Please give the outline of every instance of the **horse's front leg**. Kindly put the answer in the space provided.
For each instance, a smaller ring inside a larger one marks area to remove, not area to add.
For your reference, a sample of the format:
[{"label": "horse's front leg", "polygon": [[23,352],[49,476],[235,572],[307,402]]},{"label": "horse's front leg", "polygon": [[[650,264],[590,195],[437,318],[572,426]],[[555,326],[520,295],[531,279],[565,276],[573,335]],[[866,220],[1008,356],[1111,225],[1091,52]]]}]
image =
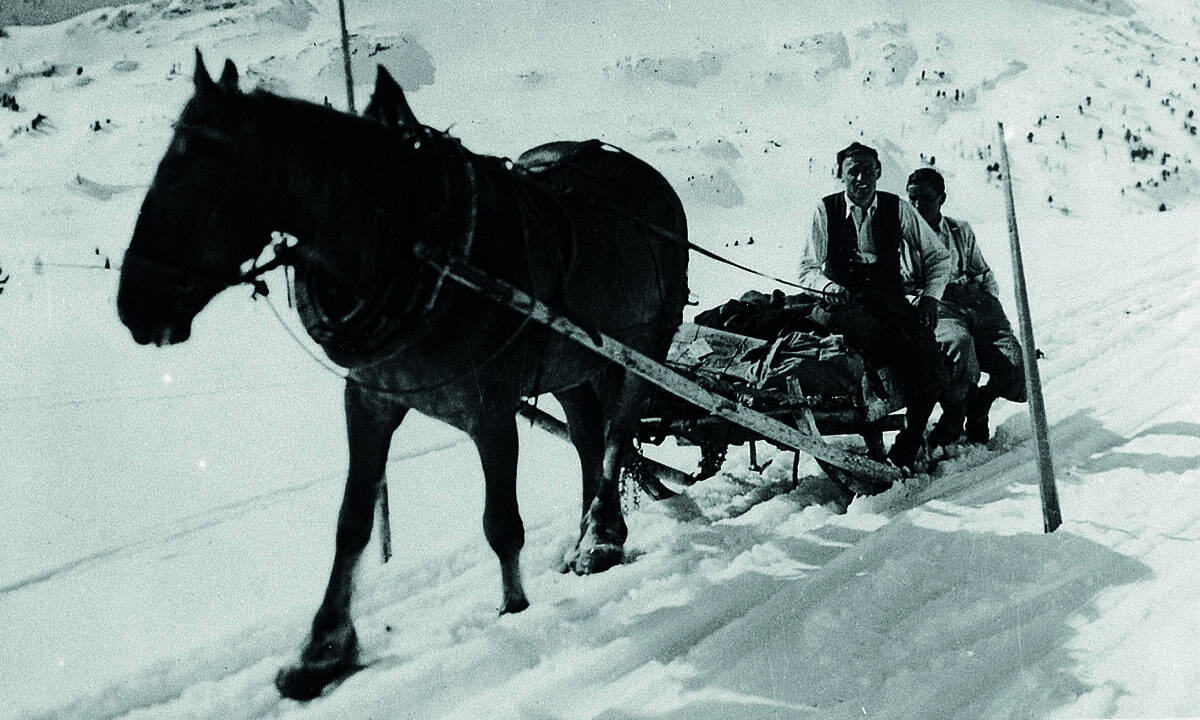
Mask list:
[{"label": "horse's front leg", "polygon": [[371,535],[378,492],[383,479],[391,438],[408,409],[365,391],[355,382],[348,380],[345,391],[345,406],[349,451],[349,470],[338,521],[335,554],[330,577],[324,599],[313,620],[311,636],[298,664],[281,669],[276,679],[277,688],[283,696],[301,700],[311,699],[319,695],[325,686],[359,669],[356,634],[350,615],[350,608],[354,568]]},{"label": "horse's front leg", "polygon": [[521,612],[529,606],[523,587],[519,562],[519,557],[524,541],[524,528],[519,512],[516,490],[518,443],[516,423],[511,411],[491,413],[482,418],[472,433],[479,455],[485,479],[485,503],[483,517],[483,527],[486,538],[499,560],[502,580],[502,597],[501,614]]}]

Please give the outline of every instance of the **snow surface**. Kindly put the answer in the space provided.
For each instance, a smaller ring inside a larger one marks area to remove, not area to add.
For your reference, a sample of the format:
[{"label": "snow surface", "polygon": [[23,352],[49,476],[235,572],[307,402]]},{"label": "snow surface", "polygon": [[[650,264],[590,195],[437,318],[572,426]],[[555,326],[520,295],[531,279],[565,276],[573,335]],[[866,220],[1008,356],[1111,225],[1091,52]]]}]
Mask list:
[{"label": "snow surface", "polygon": [[[578,465],[569,446],[523,425],[519,492],[528,533],[523,562],[532,608],[498,619],[499,569],[481,533],[482,482],[472,446],[461,433],[416,416],[397,433],[389,468],[395,559],[382,566],[373,545],[361,567],[354,614],[368,667],[310,704],[279,699],[271,680],[298,653],[327,577],[345,462],[339,381],[291,340],[297,318],[235,289],[201,313],[189,343],[165,349],[136,347],[115,316],[116,272],[143,194],[191,87],[192,47],[200,47],[214,72],[228,56],[241,67],[244,84],[344,106],[334,0],[161,0],[92,11],[51,26],[6,28],[0,39],[0,89],[20,106],[0,108],[0,266],[12,276],[0,300],[0,718],[977,718],[1200,717],[1197,651],[1200,647],[1200,391],[1200,215],[1194,109],[1200,105],[1200,4],[1192,0],[937,0],[653,2],[538,0],[462,3],[349,0],[359,108],[367,101],[375,61],[388,63],[423,122],[452,131],[477,152],[511,157],[545,139],[603,137],[659,166],[685,198],[693,241],[779,276],[792,274],[815,199],[832,188],[832,152],[859,137],[883,151],[885,189],[898,190],[909,170],[932,158],[949,179],[948,213],[971,221],[1013,307],[995,135],[998,119],[1008,134],[1064,526],[1043,535],[1028,409],[1001,402],[992,413],[997,437],[882,495],[837,508],[815,463],[801,461],[799,487],[791,486],[791,454],[759,447],[763,473],[750,472],[748,448],[733,448],[723,472],[669,505],[629,496],[630,562],[592,578],[558,574],[577,527]],[[769,283],[694,256],[690,283],[703,308]],[[690,470],[693,449],[662,447],[647,451]]]}]

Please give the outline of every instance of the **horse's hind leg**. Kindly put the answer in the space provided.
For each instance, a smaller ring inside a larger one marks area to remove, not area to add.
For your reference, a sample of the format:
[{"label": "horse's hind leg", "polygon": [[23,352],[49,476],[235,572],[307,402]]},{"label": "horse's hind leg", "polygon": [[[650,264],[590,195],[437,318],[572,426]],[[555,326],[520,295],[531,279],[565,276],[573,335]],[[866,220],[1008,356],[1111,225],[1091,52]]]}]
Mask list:
[{"label": "horse's hind leg", "polygon": [[620,508],[619,477],[621,468],[631,444],[633,416],[641,401],[641,386],[626,381],[624,371],[613,367],[595,384],[583,385],[558,395],[567,417],[572,440],[580,456],[583,482],[583,500],[580,535],[573,558],[568,560],[567,567],[579,574],[601,572],[623,561],[627,528]]},{"label": "horse's hind leg", "polygon": [[275,683],[283,696],[303,700],[317,697],[326,685],[357,670],[357,638],[350,615],[353,574],[357,562],[371,535],[378,492],[383,479],[391,437],[407,412],[407,408],[395,405],[362,389],[354,382],[348,380],[345,391],[345,405],[349,450],[349,470],[338,521],[335,554],[328,586],[322,603],[313,620],[311,637],[297,665],[281,669]]},{"label": "horse's hind leg", "polygon": [[527,608],[529,604],[524,592],[519,563],[519,555],[524,542],[524,528],[519,512],[516,490],[518,443],[516,423],[511,411],[484,413],[472,432],[485,478],[485,503],[483,517],[483,527],[486,538],[499,560],[502,578],[502,597],[501,614],[519,612]]}]

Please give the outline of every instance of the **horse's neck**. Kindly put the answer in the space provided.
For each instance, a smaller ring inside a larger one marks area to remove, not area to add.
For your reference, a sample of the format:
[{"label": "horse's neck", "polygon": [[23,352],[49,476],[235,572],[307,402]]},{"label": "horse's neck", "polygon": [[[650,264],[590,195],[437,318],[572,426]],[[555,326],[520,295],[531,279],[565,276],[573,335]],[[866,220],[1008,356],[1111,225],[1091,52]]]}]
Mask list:
[{"label": "horse's neck", "polygon": [[263,157],[251,160],[261,163],[266,179],[264,192],[271,228],[294,236],[331,271],[353,282],[380,269],[371,265],[378,259],[371,254],[383,246],[396,244],[397,238],[383,236],[399,226],[422,222],[420,215],[409,208],[413,194],[404,190],[440,182],[431,168],[400,161],[402,154],[399,147],[373,146],[356,137],[342,143],[335,137],[292,136],[281,135],[264,149]]}]

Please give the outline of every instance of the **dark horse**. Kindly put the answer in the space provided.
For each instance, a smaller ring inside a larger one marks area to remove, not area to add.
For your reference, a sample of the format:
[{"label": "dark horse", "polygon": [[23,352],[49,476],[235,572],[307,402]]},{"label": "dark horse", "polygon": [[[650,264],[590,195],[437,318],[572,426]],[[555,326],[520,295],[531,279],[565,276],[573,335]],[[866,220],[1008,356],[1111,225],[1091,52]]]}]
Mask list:
[{"label": "dark horse", "polygon": [[219,81],[212,81],[197,51],[194,95],[184,108],[146,196],[123,264],[117,303],[120,317],[137,342],[162,345],[186,341],[193,317],[219,292],[255,275],[245,269],[262,254],[275,230],[299,239],[288,260],[296,267],[298,308],[308,331],[333,361],[348,369],[344,400],[349,446],[349,466],[329,584],[298,664],[280,671],[276,684],[285,697],[310,698],[358,667],[356,634],[350,615],[353,568],[369,539],[392,434],[411,408],[460,428],[474,440],[486,480],[483,532],[500,561],[503,614],[528,607],[518,564],[524,536],[515,489],[518,445],[515,412],[522,398],[552,392],[564,409],[583,472],[581,534],[566,567],[578,573],[600,572],[622,561],[627,529],[620,510],[618,479],[647,386],[638,377],[524,316],[449,280],[428,257],[456,258],[537,297],[584,327],[607,334],[656,359],[664,358],[686,302],[686,222],[679,198],[661,175],[637,158],[597,141],[549,144],[526,153],[527,165],[473,154],[452,137],[416,123],[398,86],[383,73],[368,119],[260,91],[240,93],[237,68],[227,60]]}]

